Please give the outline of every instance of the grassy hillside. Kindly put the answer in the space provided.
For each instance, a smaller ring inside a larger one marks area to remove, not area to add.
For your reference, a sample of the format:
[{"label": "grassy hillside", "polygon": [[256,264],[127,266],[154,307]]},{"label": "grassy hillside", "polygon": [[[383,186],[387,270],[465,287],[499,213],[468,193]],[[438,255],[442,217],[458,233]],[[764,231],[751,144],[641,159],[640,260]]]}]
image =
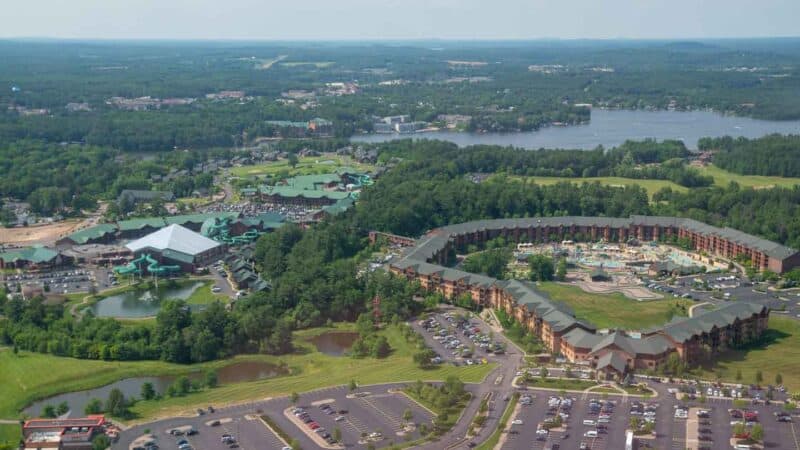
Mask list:
[{"label": "grassy hillside", "polygon": [[713,176],[715,185],[726,187],[731,181],[735,181],[742,186],[758,188],[785,187],[790,187],[800,184],[800,178],[788,178],[772,176],[741,175],[733,173],[712,165],[698,169],[705,174]]}]

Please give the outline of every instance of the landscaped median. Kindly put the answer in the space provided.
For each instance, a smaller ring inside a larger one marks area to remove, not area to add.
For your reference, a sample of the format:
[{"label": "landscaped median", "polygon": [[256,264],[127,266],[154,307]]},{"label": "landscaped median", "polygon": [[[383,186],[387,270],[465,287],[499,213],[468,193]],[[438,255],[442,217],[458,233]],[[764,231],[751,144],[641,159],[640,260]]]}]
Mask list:
[{"label": "landscaped median", "polygon": [[492,434],[484,443],[477,447],[478,450],[491,450],[498,444],[508,422],[512,414],[516,409],[520,395],[519,393],[514,393],[508,403],[505,410],[498,423],[497,429]]}]

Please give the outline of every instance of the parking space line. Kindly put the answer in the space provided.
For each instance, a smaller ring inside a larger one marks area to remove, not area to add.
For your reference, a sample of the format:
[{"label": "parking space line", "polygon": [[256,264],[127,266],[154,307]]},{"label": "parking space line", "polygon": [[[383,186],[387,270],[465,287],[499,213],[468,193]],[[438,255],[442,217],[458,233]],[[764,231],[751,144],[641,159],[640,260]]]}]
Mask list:
[{"label": "parking space line", "polygon": [[381,408],[373,403],[368,397],[362,397],[358,399],[362,404],[370,407],[376,411],[388,421],[391,426],[398,430],[402,430],[402,422],[400,417],[396,416],[385,411]]},{"label": "parking space line", "polygon": [[797,450],[800,450],[800,442],[798,442],[797,434],[793,422],[790,422],[792,434],[795,444],[795,446]]}]

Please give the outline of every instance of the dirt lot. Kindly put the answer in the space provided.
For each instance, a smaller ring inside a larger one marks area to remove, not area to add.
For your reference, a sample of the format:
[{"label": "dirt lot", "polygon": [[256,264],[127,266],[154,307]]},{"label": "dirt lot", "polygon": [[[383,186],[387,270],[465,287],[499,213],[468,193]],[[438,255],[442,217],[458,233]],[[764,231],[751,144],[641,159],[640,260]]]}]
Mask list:
[{"label": "dirt lot", "polygon": [[18,228],[0,228],[0,244],[16,244],[21,245],[44,244],[51,244],[56,240],[61,237],[72,232],[81,225],[82,221],[65,221],[59,223]]}]

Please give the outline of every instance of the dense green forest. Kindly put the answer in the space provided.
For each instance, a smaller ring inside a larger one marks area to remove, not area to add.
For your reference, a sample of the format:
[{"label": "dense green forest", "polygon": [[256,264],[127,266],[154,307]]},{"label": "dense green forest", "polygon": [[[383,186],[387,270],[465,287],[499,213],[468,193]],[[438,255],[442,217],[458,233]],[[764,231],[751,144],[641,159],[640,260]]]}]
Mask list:
[{"label": "dense green forest", "polygon": [[723,137],[719,138],[703,138],[698,143],[699,150],[714,150],[713,161],[715,165],[735,173],[750,175],[766,175],[788,177],[800,177],[800,135],[780,135],[776,134],[755,139]]},{"label": "dense green forest", "polygon": [[[711,41],[687,43],[631,41],[606,42],[438,43],[436,51],[423,43],[400,45],[366,44],[352,45],[308,44],[202,43],[25,42],[0,40],[0,106],[0,145],[21,139],[40,139],[50,142],[79,142],[129,151],[159,151],[181,148],[198,149],[235,146],[272,133],[266,120],[306,121],[319,116],[333,121],[335,136],[347,136],[370,129],[375,116],[409,114],[413,120],[434,121],[440,113],[472,115],[469,129],[484,131],[534,130],[554,122],[570,124],[589,121],[589,109],[573,106],[578,102],[615,108],[706,109],[769,119],[800,119],[800,72],[800,41],[793,39]],[[192,103],[159,105],[142,111],[120,110],[109,101],[112,97],[134,98],[147,96],[156,99],[195,99]],[[276,102],[290,89],[315,93],[314,102]],[[350,95],[327,94],[327,83],[357,83],[358,89]],[[221,101],[205,97],[224,90],[244,91],[246,98]],[[66,109],[69,104],[86,104],[78,109]]]}]

